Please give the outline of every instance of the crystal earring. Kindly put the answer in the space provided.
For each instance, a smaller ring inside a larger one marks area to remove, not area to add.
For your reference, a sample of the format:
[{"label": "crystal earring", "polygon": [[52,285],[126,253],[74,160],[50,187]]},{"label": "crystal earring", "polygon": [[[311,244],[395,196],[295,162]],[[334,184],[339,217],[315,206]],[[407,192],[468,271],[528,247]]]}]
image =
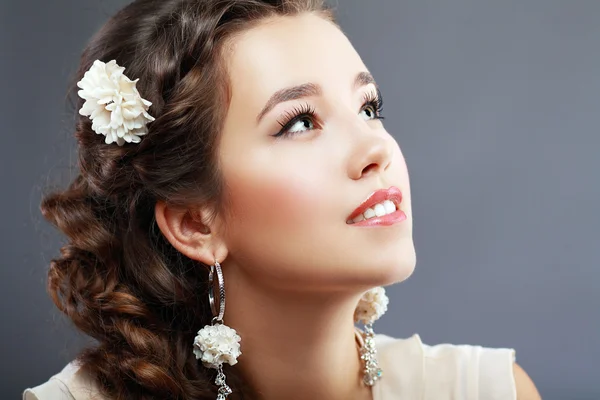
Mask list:
[{"label": "crystal earring", "polygon": [[384,287],[376,287],[364,293],[355,310],[354,317],[355,322],[362,322],[366,328],[362,333],[364,345],[360,349],[361,360],[363,361],[364,369],[363,381],[365,385],[372,386],[382,377],[383,373],[378,364],[374,338],[373,323],[383,315],[387,310],[389,300],[385,293]]},{"label": "crystal earring", "polygon": [[[225,308],[225,292],[224,281],[222,271],[219,263],[215,260],[215,264],[211,266],[209,277],[209,300],[212,312],[214,316],[210,324],[199,330],[193,344],[193,351],[197,359],[200,359],[205,367],[216,369],[217,373],[215,383],[218,387],[218,393],[217,400],[226,400],[227,396],[231,394],[232,390],[226,383],[226,378],[222,367],[225,362],[233,366],[237,363],[237,359],[241,354],[239,341],[242,340],[235,330],[225,325],[223,319]],[[218,297],[219,302],[217,307],[214,291],[214,280],[216,274],[219,291]]]}]

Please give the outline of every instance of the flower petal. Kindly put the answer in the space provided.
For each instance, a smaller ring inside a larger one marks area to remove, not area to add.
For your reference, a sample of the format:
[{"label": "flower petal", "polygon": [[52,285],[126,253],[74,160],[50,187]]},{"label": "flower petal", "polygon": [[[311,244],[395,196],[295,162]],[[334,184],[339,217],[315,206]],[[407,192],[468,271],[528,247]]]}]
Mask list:
[{"label": "flower petal", "polygon": [[88,116],[92,121],[92,128],[96,133],[105,135],[107,143],[117,142],[120,146],[127,142],[132,143],[140,143],[141,137],[147,133],[147,123],[155,120],[147,111],[152,103],[141,98],[136,86],[139,79],[132,80],[124,74],[125,68],[118,65],[114,59],[106,63],[96,59],[89,70],[85,72],[83,77],[76,85],[81,89],[77,93],[85,102],[79,110],[79,115]]}]

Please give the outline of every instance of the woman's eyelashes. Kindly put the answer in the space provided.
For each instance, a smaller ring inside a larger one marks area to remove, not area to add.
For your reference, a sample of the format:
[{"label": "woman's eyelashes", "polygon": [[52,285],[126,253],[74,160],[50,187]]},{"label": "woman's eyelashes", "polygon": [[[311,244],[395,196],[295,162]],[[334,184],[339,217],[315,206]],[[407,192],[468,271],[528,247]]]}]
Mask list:
[{"label": "woman's eyelashes", "polygon": [[381,115],[383,110],[383,99],[379,89],[377,89],[377,93],[369,92],[364,95],[363,101],[363,105],[360,112],[367,112],[366,117],[367,120],[374,119],[383,119],[385,118]]},{"label": "woman's eyelashes", "polygon": [[304,104],[299,108],[295,108],[292,110],[285,113],[282,120],[278,121],[281,128],[279,132],[272,136],[279,137],[284,137],[298,133],[307,130],[311,130],[315,128],[315,123],[317,116],[315,108],[308,104]]},{"label": "woman's eyelashes", "polygon": [[[319,119],[314,107],[306,103],[301,106],[285,113],[282,120],[277,121],[282,128],[273,136],[278,138],[292,136],[297,134],[315,129],[319,129],[321,126],[318,121]],[[363,116],[365,120],[385,119],[381,114],[383,109],[383,99],[378,88],[377,93],[369,92],[364,95],[363,104],[360,110],[359,115]]]}]

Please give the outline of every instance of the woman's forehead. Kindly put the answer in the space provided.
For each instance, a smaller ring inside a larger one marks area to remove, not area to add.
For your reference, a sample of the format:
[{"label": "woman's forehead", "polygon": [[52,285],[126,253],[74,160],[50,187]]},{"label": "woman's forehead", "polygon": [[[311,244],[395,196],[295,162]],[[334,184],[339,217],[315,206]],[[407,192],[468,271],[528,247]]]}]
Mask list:
[{"label": "woman's forehead", "polygon": [[358,72],[366,69],[361,59],[347,38],[339,28],[329,21],[317,15],[311,14],[304,14],[299,16],[277,17],[264,22],[236,37],[228,62],[233,102],[237,99],[246,102],[251,99],[264,104],[273,93],[284,88],[311,82],[323,87],[341,85],[347,88]]}]

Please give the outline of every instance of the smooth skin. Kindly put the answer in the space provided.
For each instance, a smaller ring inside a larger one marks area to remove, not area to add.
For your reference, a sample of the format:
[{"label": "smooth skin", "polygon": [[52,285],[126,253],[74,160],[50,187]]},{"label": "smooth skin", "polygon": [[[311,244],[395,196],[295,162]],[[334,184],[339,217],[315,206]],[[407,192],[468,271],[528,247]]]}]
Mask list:
[{"label": "smooth skin", "polygon": [[[242,354],[237,365],[252,385],[260,390],[262,399],[297,399],[360,400],[372,398],[371,390],[361,384],[361,366],[354,335],[353,312],[362,293],[369,288],[403,281],[412,274],[416,261],[412,232],[412,214],[408,170],[398,143],[385,129],[368,99],[377,95],[377,87],[363,62],[345,35],[333,24],[317,15],[305,14],[291,17],[273,17],[238,35],[227,45],[226,58],[230,80],[231,94],[218,151],[219,164],[225,184],[225,211],[210,219],[212,210],[203,206],[183,211],[174,209],[161,202],[156,205],[156,217],[162,233],[183,254],[209,265],[219,260],[224,270],[227,293],[226,324],[237,330],[242,338]],[[351,212],[373,192],[392,186],[400,188],[403,194],[402,208],[408,219],[396,225],[382,227],[356,227],[345,223]],[[539,399],[535,386],[520,367],[514,366],[520,400]],[[285,136],[275,137],[296,109],[314,110],[315,114],[294,122]],[[270,100],[274,94],[292,86],[303,96],[274,104]]]}]

